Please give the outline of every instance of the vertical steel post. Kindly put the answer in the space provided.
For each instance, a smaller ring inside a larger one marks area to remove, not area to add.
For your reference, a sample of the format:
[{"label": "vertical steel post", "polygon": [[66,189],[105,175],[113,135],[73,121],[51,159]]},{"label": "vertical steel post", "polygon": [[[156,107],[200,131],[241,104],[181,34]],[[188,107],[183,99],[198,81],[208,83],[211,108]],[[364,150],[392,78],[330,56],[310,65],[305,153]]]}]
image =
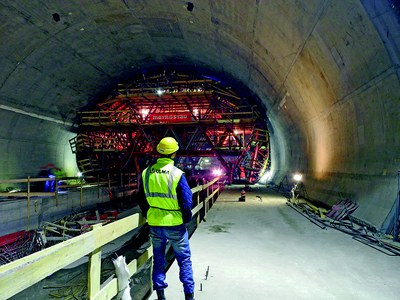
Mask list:
[{"label": "vertical steel post", "polygon": [[80,186],[80,205],[82,208],[83,202],[83,182],[81,179]]},{"label": "vertical steel post", "polygon": [[[200,192],[202,191],[197,191],[197,202],[195,206],[199,205],[200,203]],[[199,225],[200,221],[200,211],[198,211],[197,214],[197,225]]]},{"label": "vertical steel post", "polygon": [[207,201],[210,194],[210,186],[208,186],[207,189],[207,195],[205,200],[204,201],[205,213],[205,217],[208,212],[208,201]]},{"label": "vertical steel post", "polygon": [[400,171],[398,171],[397,176],[397,194],[396,205],[394,222],[393,239],[393,241],[399,241],[399,226],[400,206]]},{"label": "vertical steel post", "polygon": [[[97,180],[98,194],[98,198],[99,200],[101,195],[100,180],[99,175],[97,175]],[[100,202],[103,202],[103,198],[102,196]],[[82,179],[81,180],[82,182]]]},{"label": "vertical steel post", "polygon": [[198,191],[197,194],[197,201],[196,206],[199,205],[200,201],[200,191]]},{"label": "vertical steel post", "polygon": [[54,185],[55,183],[55,193],[56,207],[58,207],[58,183],[57,178],[58,177],[54,178],[55,182]]},{"label": "vertical steel post", "polygon": [[30,176],[28,176],[27,181],[27,231],[31,230],[30,229]]}]

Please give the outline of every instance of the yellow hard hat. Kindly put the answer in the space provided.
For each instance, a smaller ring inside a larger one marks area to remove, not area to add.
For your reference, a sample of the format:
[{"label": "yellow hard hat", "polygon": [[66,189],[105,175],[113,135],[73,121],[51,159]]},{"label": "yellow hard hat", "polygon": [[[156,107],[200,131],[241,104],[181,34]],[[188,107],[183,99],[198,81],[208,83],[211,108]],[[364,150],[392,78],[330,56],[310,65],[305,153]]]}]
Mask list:
[{"label": "yellow hard hat", "polygon": [[178,143],[177,142],[174,138],[170,137],[166,137],[162,139],[161,139],[156,148],[158,153],[165,155],[168,155],[178,151],[179,147]]}]

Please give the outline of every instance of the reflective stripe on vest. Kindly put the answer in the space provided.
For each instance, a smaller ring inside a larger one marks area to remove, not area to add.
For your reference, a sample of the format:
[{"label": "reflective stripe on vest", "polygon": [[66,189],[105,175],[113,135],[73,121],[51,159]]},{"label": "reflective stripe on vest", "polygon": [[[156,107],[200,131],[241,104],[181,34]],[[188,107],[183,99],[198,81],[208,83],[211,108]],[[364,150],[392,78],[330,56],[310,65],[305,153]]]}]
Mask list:
[{"label": "reflective stripe on vest", "polygon": [[171,226],[183,224],[182,214],[178,202],[176,189],[183,173],[184,172],[177,168],[173,164],[173,160],[166,158],[159,158],[157,163],[145,169],[142,173],[144,191],[150,207],[147,216],[149,225],[158,226]]},{"label": "reflective stripe on vest", "polygon": [[[172,171],[166,170],[169,171],[168,186],[168,193],[150,192],[149,183],[149,178],[151,174],[151,168],[153,168],[154,167],[149,167],[144,171],[145,173],[144,189],[145,191],[146,197],[154,197],[167,198],[171,198],[177,200],[177,195],[172,192],[173,190],[173,186],[175,173],[179,172],[183,172],[174,166],[172,166]],[[178,178],[180,179],[181,174]]]}]

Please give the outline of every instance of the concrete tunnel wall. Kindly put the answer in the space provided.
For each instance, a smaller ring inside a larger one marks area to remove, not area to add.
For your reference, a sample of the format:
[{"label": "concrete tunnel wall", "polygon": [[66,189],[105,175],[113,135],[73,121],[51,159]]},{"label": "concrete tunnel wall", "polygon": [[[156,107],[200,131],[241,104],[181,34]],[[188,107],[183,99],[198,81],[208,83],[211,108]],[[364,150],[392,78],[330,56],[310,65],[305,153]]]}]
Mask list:
[{"label": "concrete tunnel wall", "polygon": [[272,181],[279,183],[283,176],[298,171],[305,173],[305,186],[311,198],[330,204],[347,197],[360,203],[355,215],[379,228],[389,212],[396,197],[396,176],[400,163],[400,145],[399,24],[394,7],[387,1],[336,1],[332,0],[274,1],[193,1],[194,11],[187,11],[187,1],[168,0],[83,2],[77,1],[52,1],[37,3],[33,1],[0,1],[0,15],[3,22],[0,28],[0,91],[1,157],[0,178],[32,176],[42,164],[53,163],[65,168],[72,176],[76,167],[68,151],[68,139],[74,136],[71,127],[77,110],[103,99],[115,86],[147,68],[158,66],[190,66],[197,71],[208,70],[220,75],[234,78],[245,85],[260,98],[270,125],[272,153]]}]

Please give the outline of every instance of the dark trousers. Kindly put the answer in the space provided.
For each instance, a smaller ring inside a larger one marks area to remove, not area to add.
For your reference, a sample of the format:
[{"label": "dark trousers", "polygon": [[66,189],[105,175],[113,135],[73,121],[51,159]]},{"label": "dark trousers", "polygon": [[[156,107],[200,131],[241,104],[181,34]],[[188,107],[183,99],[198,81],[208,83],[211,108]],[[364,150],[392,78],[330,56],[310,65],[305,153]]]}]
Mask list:
[{"label": "dark trousers", "polygon": [[150,236],[153,247],[153,270],[152,277],[154,290],[160,290],[165,289],[168,285],[165,281],[166,276],[165,272],[166,262],[165,258],[167,241],[169,240],[175,254],[176,259],[178,263],[180,271],[179,274],[180,281],[182,282],[185,293],[190,294],[194,292],[194,283],[190,248],[188,234],[185,225],[180,225],[178,226],[164,227],[154,226],[150,226]]}]

